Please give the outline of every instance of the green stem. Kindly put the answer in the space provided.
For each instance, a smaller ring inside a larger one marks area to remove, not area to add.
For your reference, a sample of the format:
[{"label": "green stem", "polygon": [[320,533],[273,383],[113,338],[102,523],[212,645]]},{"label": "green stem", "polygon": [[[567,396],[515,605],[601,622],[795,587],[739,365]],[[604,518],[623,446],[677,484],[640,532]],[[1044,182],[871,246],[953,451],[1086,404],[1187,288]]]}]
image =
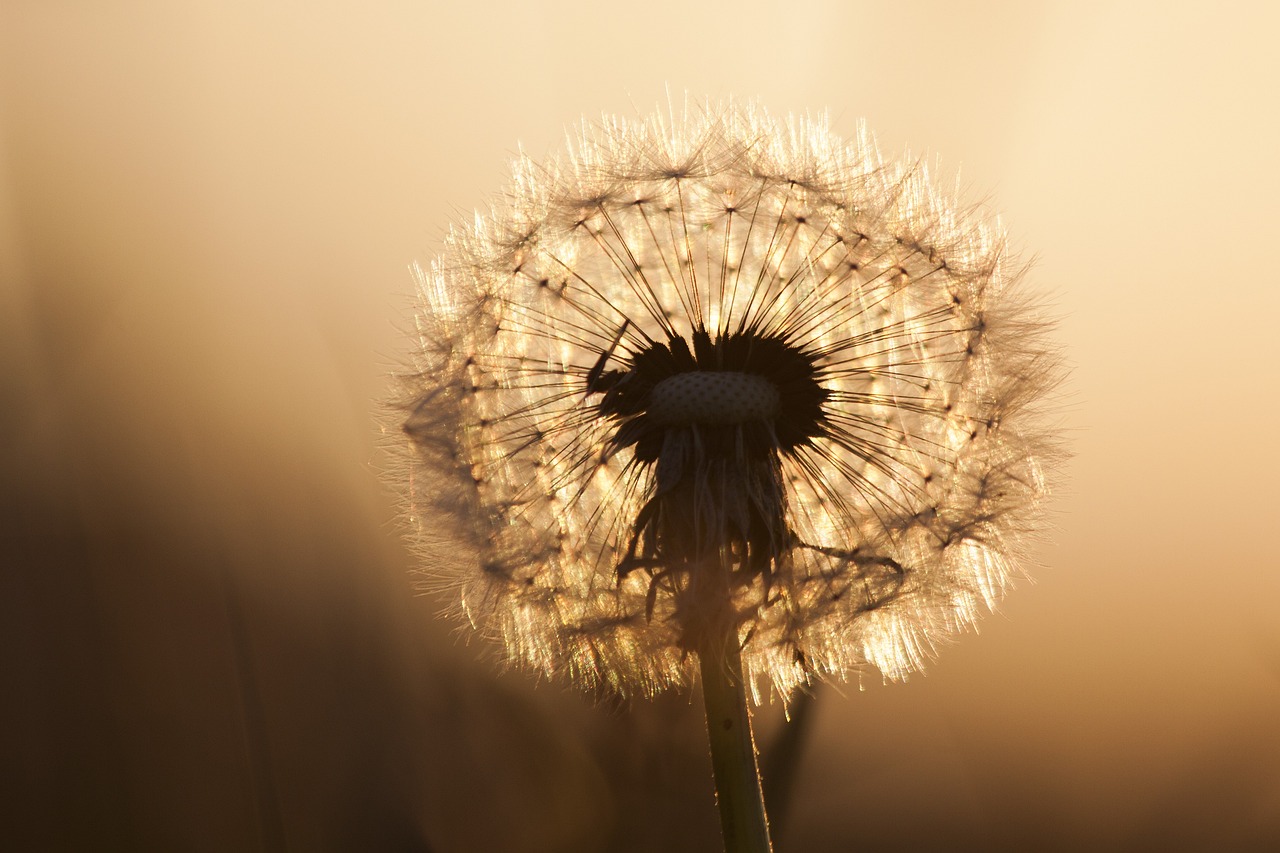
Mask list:
[{"label": "green stem", "polygon": [[732,635],[707,642],[699,655],[712,763],[726,853],[768,853],[772,850],[747,702],[740,650],[736,636]]}]

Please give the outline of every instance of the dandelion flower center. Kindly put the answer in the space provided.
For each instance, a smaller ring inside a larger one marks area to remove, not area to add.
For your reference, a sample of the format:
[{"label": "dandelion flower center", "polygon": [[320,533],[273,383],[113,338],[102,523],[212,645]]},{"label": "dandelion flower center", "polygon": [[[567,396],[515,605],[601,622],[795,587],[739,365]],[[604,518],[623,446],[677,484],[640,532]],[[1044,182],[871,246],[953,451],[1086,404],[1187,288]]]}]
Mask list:
[{"label": "dandelion flower center", "polygon": [[738,424],[749,421],[769,421],[777,415],[780,398],[779,389],[769,380],[757,375],[735,372],[694,371],[669,377],[659,382],[652,391],[649,413],[656,423],[662,425],[691,424]]},{"label": "dandelion flower center", "polygon": [[830,392],[821,385],[815,357],[783,336],[750,330],[712,335],[701,327],[692,333],[692,344],[680,335],[665,343],[653,341],[633,355],[620,359],[623,368],[605,372],[588,383],[588,392],[605,393],[598,405],[599,415],[619,423],[610,442],[611,453],[632,446],[638,463],[655,463],[661,455],[684,452],[671,442],[675,435],[696,427],[704,455],[724,458],[730,456],[745,462],[762,462],[805,445],[825,432],[827,423],[823,405]]},{"label": "dandelion flower center", "polygon": [[642,568],[659,578],[685,571],[703,572],[711,564],[746,578],[771,574],[771,565],[782,557],[792,537],[786,518],[787,497],[779,461],[825,433],[830,427],[823,405],[830,393],[821,386],[815,357],[783,335],[749,328],[713,335],[700,326],[689,337],[675,335],[665,343],[650,341],[632,354],[619,357],[620,369],[604,371],[605,364],[614,357],[614,347],[602,351],[587,380],[588,393],[604,393],[597,407],[598,416],[616,424],[607,452],[611,455],[630,448],[634,463],[652,471],[653,492],[633,516],[629,543],[616,568],[620,578]]}]

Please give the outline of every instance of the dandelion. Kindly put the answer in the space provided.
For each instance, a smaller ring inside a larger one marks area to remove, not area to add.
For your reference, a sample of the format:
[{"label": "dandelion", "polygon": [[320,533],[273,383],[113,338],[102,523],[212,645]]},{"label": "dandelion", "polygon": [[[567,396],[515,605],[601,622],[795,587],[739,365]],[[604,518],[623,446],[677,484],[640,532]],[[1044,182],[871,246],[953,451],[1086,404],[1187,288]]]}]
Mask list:
[{"label": "dandelion", "polygon": [[[731,734],[712,754],[749,751],[744,787],[756,772],[743,691],[758,703],[770,687],[783,696],[818,677],[844,677],[870,666],[895,679],[920,667],[943,640],[995,606],[1015,574],[1019,543],[1034,527],[1052,445],[1035,408],[1057,371],[1029,305],[1017,296],[1002,233],[934,190],[923,166],[884,162],[866,133],[846,144],[819,119],[775,120],[759,109],[728,106],[686,116],[585,125],[563,157],[540,165],[521,155],[507,194],[469,227],[455,229],[431,269],[420,271],[419,357],[407,384],[405,429],[417,453],[411,507],[422,526],[449,524],[475,562],[432,573],[433,582],[450,586],[471,625],[500,638],[510,660],[594,690],[647,695],[702,680],[710,722],[723,714]],[[734,786],[715,765],[722,806]]]}]

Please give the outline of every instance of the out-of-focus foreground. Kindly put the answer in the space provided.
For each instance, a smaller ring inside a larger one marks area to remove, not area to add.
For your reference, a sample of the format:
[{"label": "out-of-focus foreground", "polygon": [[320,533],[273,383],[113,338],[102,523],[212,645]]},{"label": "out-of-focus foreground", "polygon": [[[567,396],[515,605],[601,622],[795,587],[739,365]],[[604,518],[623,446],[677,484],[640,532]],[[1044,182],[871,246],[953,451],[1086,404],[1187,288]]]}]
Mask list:
[{"label": "out-of-focus foreground", "polygon": [[[835,129],[849,135],[864,116],[888,152],[926,149],[999,209],[1065,318],[1058,335],[1076,368],[1062,415],[1077,452],[1037,580],[910,683],[822,690],[779,850],[1264,849],[1280,841],[1280,574],[1269,534],[1275,522],[1279,290],[1270,259],[1280,194],[1280,120],[1267,101],[1280,84],[1276,13],[1172,10],[1165,4],[1029,4],[993,15],[922,6],[881,10],[844,3],[734,4],[731,14],[659,1],[637,12],[556,2],[499,13],[458,4],[229,5],[138,1],[107,6],[19,0],[0,6],[0,722],[4,761],[0,847],[18,850],[708,850],[719,842],[698,704],[678,695],[620,711],[494,668],[434,617],[444,600],[414,595],[373,412],[408,344],[409,262],[434,255],[444,229],[497,189],[517,139],[538,157],[582,114],[647,112],[666,92],[754,96],[775,112],[832,107]],[[761,714],[766,753],[783,726],[776,704]]]}]

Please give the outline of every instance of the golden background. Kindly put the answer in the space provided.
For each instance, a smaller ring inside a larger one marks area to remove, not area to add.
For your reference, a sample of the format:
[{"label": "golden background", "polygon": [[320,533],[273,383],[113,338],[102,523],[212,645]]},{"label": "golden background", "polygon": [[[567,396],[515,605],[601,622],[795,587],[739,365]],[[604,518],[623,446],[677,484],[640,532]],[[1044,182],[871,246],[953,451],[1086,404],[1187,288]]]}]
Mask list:
[{"label": "golden background", "polygon": [[[444,602],[414,595],[373,412],[409,345],[410,261],[432,258],[446,229],[500,188],[517,143],[540,158],[584,115],[646,113],[674,98],[754,97],[773,112],[830,110],[835,129],[849,135],[864,118],[888,154],[920,153],[1000,212],[1062,320],[1057,336],[1075,368],[1061,407],[1074,452],[1031,583],[908,684],[857,683],[821,691],[778,850],[1234,850],[1280,842],[1280,574],[1277,558],[1280,173],[1280,15],[1265,4],[706,3],[92,3],[10,0],[0,7],[0,643],[4,780],[0,845],[14,850],[708,850],[719,843],[698,701],[676,696],[620,713],[519,674],[498,675],[481,643],[463,644],[435,615]],[[762,711],[760,740],[767,753],[781,726],[778,706]]]}]

